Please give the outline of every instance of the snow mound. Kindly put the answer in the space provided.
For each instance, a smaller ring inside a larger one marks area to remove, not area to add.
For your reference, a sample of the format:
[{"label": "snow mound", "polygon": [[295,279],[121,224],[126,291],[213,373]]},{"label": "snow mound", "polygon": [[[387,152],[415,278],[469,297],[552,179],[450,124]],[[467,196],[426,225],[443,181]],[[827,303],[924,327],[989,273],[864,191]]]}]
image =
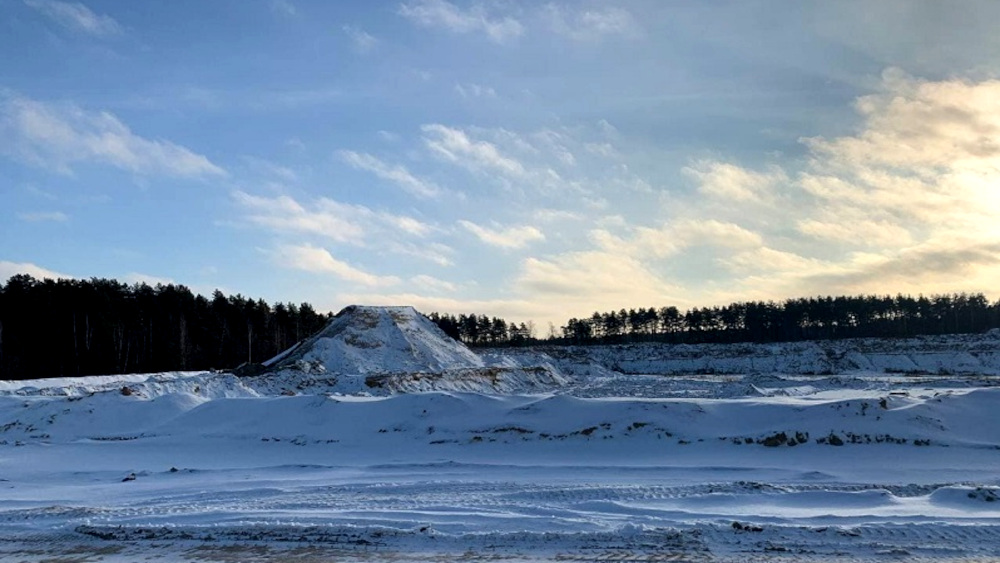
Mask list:
[{"label": "snow mound", "polygon": [[447,370],[485,367],[484,361],[464,345],[447,336],[438,326],[409,306],[390,307],[354,306],[344,308],[322,331],[264,363],[272,371],[295,368],[341,375],[365,375],[383,373],[438,373]]}]

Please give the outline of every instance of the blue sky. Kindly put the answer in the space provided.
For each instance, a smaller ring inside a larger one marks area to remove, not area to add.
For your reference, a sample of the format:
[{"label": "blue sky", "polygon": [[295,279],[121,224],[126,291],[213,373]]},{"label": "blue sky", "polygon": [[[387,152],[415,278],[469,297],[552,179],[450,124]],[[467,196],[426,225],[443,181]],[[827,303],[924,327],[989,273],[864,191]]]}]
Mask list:
[{"label": "blue sky", "polygon": [[310,2],[302,0],[133,2],[115,1],[0,0],[0,278],[16,273],[182,283],[204,294],[216,289],[276,301],[305,301],[334,312],[349,303],[412,304],[424,311],[477,312],[546,325],[599,310],[672,304],[682,307],[822,294],[981,291],[993,298],[1000,268],[1000,41],[993,28],[1000,15],[998,2],[845,2],[479,1]]}]

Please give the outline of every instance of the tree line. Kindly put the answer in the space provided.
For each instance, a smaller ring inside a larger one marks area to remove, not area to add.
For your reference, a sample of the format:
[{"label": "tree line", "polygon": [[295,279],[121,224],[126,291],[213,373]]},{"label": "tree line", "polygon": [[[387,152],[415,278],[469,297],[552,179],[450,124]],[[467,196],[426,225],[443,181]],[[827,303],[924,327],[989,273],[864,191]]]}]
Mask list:
[{"label": "tree line", "polygon": [[789,299],[783,302],[765,301],[740,302],[724,306],[692,308],[682,312],[677,307],[643,308],[594,313],[588,318],[571,318],[562,328],[562,337],[554,340],[560,343],[584,344],[653,341],[696,343],[769,342],[820,339],[872,337],[901,337],[953,333],[974,333],[1000,327],[1000,302],[991,304],[983,294],[956,293],[924,297],[870,295]]},{"label": "tree line", "polygon": [[[36,279],[27,275],[16,275],[0,286],[0,379],[11,379],[226,368],[266,360],[321,329],[332,315],[317,313],[310,304],[274,303],[215,291],[210,298],[193,294],[185,285],[126,284],[112,279]],[[722,306],[692,308],[684,311],[672,306],[642,308],[593,313],[589,318],[570,318],[560,330],[550,329],[546,344],[604,344],[649,341],[684,343],[766,342],[865,337],[899,337],[953,333],[974,333],[1000,327],[1000,302],[990,303],[983,294],[956,293],[924,297],[871,295],[790,299],[782,302],[749,301]],[[520,346],[540,343],[532,321],[518,323],[484,315],[431,313],[427,316],[449,336],[472,346]]]},{"label": "tree line", "polygon": [[322,328],[329,316],[318,314],[310,304],[271,304],[237,295],[227,296],[216,290],[210,298],[193,294],[186,286],[173,284],[150,286],[143,283],[130,285],[109,279],[36,279],[27,275],[16,275],[0,286],[0,379],[21,379],[47,377],[231,368],[247,361],[263,361]]},{"label": "tree line", "polygon": [[484,315],[466,314],[455,315],[432,312],[428,316],[445,334],[470,346],[518,346],[536,342],[534,326],[532,322],[522,323],[509,322],[501,318],[495,317],[490,318]]}]

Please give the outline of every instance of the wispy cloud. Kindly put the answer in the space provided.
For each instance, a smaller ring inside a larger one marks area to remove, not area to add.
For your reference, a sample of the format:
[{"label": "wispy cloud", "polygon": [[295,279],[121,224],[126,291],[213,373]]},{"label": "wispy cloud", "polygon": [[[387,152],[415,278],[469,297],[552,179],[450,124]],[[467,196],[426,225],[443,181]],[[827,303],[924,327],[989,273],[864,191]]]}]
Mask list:
[{"label": "wispy cloud", "polygon": [[454,266],[454,261],[453,256],[455,252],[453,248],[442,243],[430,242],[422,242],[418,244],[411,242],[387,241],[386,248],[393,253],[413,257],[433,263],[439,266],[445,267]]},{"label": "wispy cloud", "polygon": [[497,146],[489,142],[471,139],[464,131],[438,124],[430,124],[422,127],[426,146],[436,154],[450,161],[461,164],[475,171],[480,171],[484,169],[515,176],[522,176],[525,172],[524,166],[520,162],[501,153]]},{"label": "wispy cloud", "polygon": [[461,97],[466,99],[483,98],[496,98],[497,94],[494,88],[473,83],[461,84],[455,84],[455,90]]},{"label": "wispy cloud", "polygon": [[412,195],[424,198],[430,198],[440,196],[443,191],[432,182],[418,178],[401,165],[391,165],[369,154],[345,150],[338,153],[344,161],[355,168],[371,172],[380,178],[394,183]]},{"label": "wispy cloud", "polygon": [[61,211],[47,211],[45,212],[29,212],[19,213],[18,218],[24,221],[31,222],[68,222],[69,216]]},{"label": "wispy cloud", "polygon": [[19,97],[0,94],[0,134],[6,139],[0,150],[35,166],[47,167],[62,173],[69,173],[75,163],[100,163],[138,174],[146,175],[159,174],[182,177],[218,177],[227,175],[226,171],[205,157],[184,147],[165,140],[151,140],[133,133],[129,127],[112,114],[104,111],[91,112],[72,104],[52,104]]},{"label": "wispy cloud", "polygon": [[428,275],[422,274],[413,277],[409,279],[410,284],[421,290],[433,293],[454,293],[459,289],[456,284]]},{"label": "wispy cloud", "polygon": [[608,36],[616,35],[621,36],[634,36],[638,31],[638,25],[631,13],[624,9],[612,6],[601,9],[580,9],[572,5],[561,6],[554,4],[548,4],[544,9],[545,18],[548,22],[551,29],[559,34],[578,41],[596,41]]},{"label": "wispy cloud", "polygon": [[482,5],[475,5],[465,10],[444,0],[414,0],[400,5],[397,13],[421,26],[433,28],[441,28],[458,34],[483,33],[492,41],[502,43],[522,35],[525,29],[520,21],[510,16],[491,16]]},{"label": "wispy cloud", "polygon": [[362,54],[366,54],[371,52],[377,48],[380,42],[376,37],[368,33],[359,27],[351,25],[344,25],[342,29],[346,35],[350,38],[353,50],[357,53]]},{"label": "wispy cloud", "polygon": [[331,274],[342,280],[368,287],[382,287],[395,285],[400,282],[399,278],[392,276],[381,276],[367,272],[336,258],[325,248],[309,245],[294,246],[288,245],[279,247],[273,255],[280,265],[307,272]]},{"label": "wispy cloud", "polygon": [[646,303],[652,304],[683,303],[684,288],[668,281],[658,274],[644,261],[631,256],[601,251],[575,251],[548,258],[528,258],[523,261],[521,269],[513,284],[518,294],[533,302],[538,303],[539,312],[549,309],[562,311],[559,315],[547,315],[541,318],[565,320],[565,315],[586,315],[595,310],[604,310]]},{"label": "wispy cloud", "polygon": [[306,235],[329,241],[364,247],[370,238],[378,237],[382,244],[389,240],[423,238],[436,231],[435,227],[412,217],[381,211],[376,211],[362,205],[344,203],[324,197],[316,198],[304,204],[285,194],[273,197],[257,196],[240,191],[234,191],[233,198],[246,214],[246,220],[253,224],[275,232],[296,235]]},{"label": "wispy cloud", "polygon": [[492,246],[511,249],[523,248],[532,242],[544,240],[544,234],[536,228],[531,226],[520,226],[502,227],[495,225],[491,227],[485,227],[466,220],[459,220],[458,224],[473,234],[481,241]]},{"label": "wispy cloud", "polygon": [[698,182],[698,189],[702,194],[712,197],[718,197],[730,201],[747,202],[771,199],[775,191],[788,184],[789,178],[785,172],[776,166],[765,172],[758,172],[728,163],[709,160],[699,160],[681,171]]},{"label": "wispy cloud", "polygon": [[298,175],[293,169],[262,158],[251,156],[245,156],[241,158],[246,164],[250,171],[256,174],[286,182],[294,182],[298,180]]},{"label": "wispy cloud", "polygon": [[241,191],[235,191],[232,196],[247,214],[247,220],[253,224],[279,232],[315,235],[341,243],[362,244],[367,234],[366,226],[363,217],[369,217],[373,214],[369,208],[341,203],[327,198],[320,198],[310,204],[308,208],[289,196],[283,195],[272,198],[252,195]]},{"label": "wispy cloud", "polygon": [[269,6],[274,13],[287,17],[293,17],[299,14],[297,8],[292,2],[286,0],[270,0]]},{"label": "wispy cloud", "polygon": [[109,16],[96,14],[82,3],[74,2],[63,2],[55,0],[24,0],[26,5],[36,10],[60,25],[71,30],[88,34],[97,37],[106,37],[122,33],[122,27],[115,19]]}]

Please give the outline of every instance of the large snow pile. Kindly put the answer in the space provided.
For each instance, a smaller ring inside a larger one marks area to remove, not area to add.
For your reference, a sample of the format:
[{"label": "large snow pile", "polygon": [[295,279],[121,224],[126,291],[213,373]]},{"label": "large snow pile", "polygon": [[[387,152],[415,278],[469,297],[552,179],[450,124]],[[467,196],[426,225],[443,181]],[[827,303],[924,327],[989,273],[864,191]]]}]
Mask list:
[{"label": "large snow pile", "polygon": [[545,391],[564,386],[571,381],[541,355],[533,362],[488,362],[461,343],[447,336],[438,326],[411,307],[355,306],[346,307],[321,331],[265,363],[267,374],[247,379],[247,384],[264,393],[286,393],[385,394],[434,390],[494,393],[525,393]]},{"label": "large snow pile", "polygon": [[322,331],[265,363],[270,368],[277,370],[297,366],[321,366],[325,372],[333,374],[362,375],[375,373],[428,372],[440,372],[451,369],[481,368],[485,365],[482,359],[463,344],[447,336],[438,326],[409,306],[389,307],[355,306],[345,307]]}]

